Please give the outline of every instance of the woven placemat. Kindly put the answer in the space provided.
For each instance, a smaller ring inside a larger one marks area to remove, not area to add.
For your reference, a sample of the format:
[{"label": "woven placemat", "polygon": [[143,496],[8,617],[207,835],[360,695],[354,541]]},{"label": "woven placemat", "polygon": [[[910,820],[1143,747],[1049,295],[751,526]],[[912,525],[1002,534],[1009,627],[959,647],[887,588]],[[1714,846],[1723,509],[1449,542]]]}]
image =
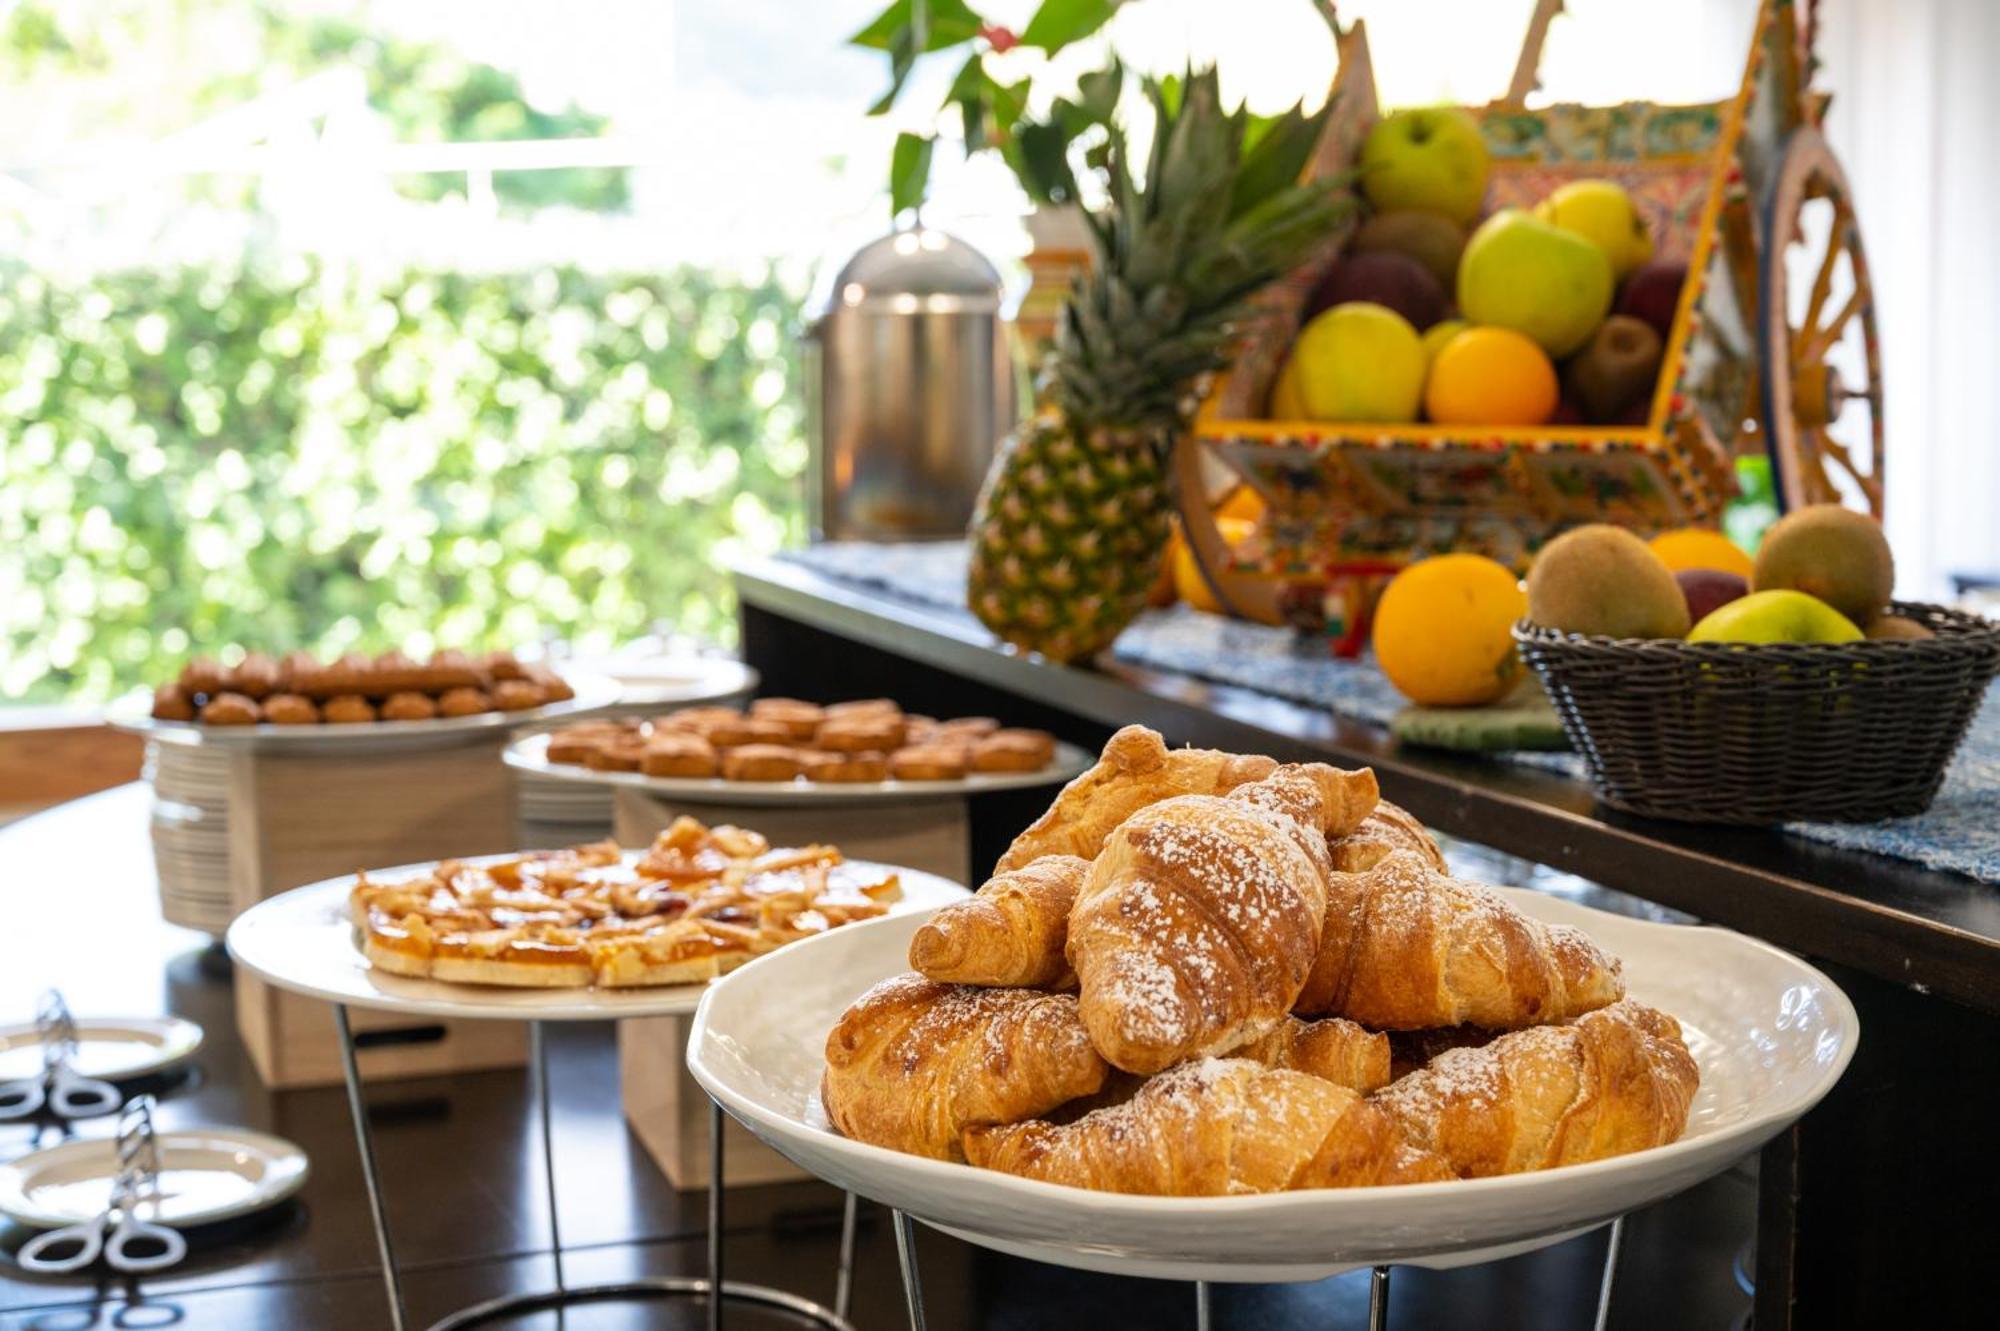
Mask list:
[{"label": "woven placemat", "polygon": [[[1347,661],[1332,658],[1322,643],[1287,630],[1234,621],[1177,606],[1145,613],[1120,637],[1113,650],[1119,660],[1250,689],[1386,726],[1407,703],[1369,660]],[[1787,823],[1786,831],[1817,841],[1900,858],[2000,883],[2000,681],[1994,682],[1930,810],[1920,815],[1869,824]],[[964,613],[966,551],[962,541],[893,545],[833,543],[789,553],[785,557],[826,576],[928,607]],[[1486,759],[1556,770],[1584,780],[1582,760],[1570,754],[1505,752]]]}]

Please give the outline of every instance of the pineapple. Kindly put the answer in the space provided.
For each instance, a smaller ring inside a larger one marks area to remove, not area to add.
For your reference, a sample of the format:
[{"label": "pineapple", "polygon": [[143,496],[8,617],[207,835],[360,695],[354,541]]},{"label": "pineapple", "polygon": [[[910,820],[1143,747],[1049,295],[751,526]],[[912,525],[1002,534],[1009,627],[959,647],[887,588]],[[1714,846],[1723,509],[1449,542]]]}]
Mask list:
[{"label": "pineapple", "polygon": [[1348,204],[1339,181],[1296,183],[1316,143],[1325,113],[1309,117],[1294,109],[1255,133],[1248,113],[1223,111],[1213,69],[1189,74],[1177,88],[1148,83],[1156,130],[1143,186],[1132,177],[1123,137],[1114,130],[1108,156],[1109,205],[1090,219],[1095,263],[1071,290],[1042,379],[1039,409],[1000,449],[979,496],[972,522],[969,603],[975,614],[1003,640],[1062,662],[1087,658],[1108,645],[1141,608],[1159,573],[1174,507],[1168,479],[1168,456],[1194,405],[1197,380],[1226,364],[1235,329],[1258,289],[1302,261],[1339,222]]}]

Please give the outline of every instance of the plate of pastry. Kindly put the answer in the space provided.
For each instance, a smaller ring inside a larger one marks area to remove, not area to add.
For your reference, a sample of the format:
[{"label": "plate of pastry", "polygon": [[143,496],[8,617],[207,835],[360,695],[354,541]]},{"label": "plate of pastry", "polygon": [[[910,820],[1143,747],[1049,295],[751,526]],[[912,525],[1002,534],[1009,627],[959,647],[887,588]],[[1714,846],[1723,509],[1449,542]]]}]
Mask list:
[{"label": "plate of pastry", "polygon": [[1062,1265],[1161,1278],[1289,1282],[1387,1262],[1448,1268],[1556,1243],[1719,1173],[1809,1111],[1842,1075],[1859,1039],[1854,1007],[1825,975],[1786,953],[1730,931],[1627,919],[1540,894],[1456,880],[1423,826],[1377,796],[1373,774],[1201,750],[1169,750],[1154,733],[1128,726],[1001,859],[991,880],[965,901],[832,934],[742,967],[703,997],[689,1042],[689,1067],[703,1087],[756,1135],[812,1173],[980,1245]]},{"label": "plate of pastry", "polygon": [[906,713],[890,699],[869,699],[819,705],[794,698],[757,698],[746,707],[712,706],[689,708],[647,720],[595,719],[520,738],[507,748],[507,764],[536,776],[645,790],[693,803],[780,805],[952,796],[1065,782],[1089,765],[1090,755],[1039,730],[1009,727],[990,717],[937,718]]},{"label": "plate of pastry", "polygon": [[431,747],[472,740],[484,733],[589,712],[617,701],[617,685],[606,678],[521,661],[508,651],[476,655],[446,650],[419,661],[398,652],[325,661],[303,652],[276,658],[252,651],[229,666],[209,657],[189,661],[175,679],[157,687],[150,698],[136,698],[111,708],[107,717],[114,725],[159,739],[271,751],[336,749],[353,754]]},{"label": "plate of pastry", "polygon": [[610,842],[409,865],[326,880],[260,902],[231,923],[226,942],[237,963],[279,987],[338,1003],[424,1015],[566,1020],[689,1013],[709,980],[798,940],[906,911],[930,909],[968,895],[962,886],[920,871],[847,858],[833,845],[774,847],[755,831],[682,817],[640,852]]}]

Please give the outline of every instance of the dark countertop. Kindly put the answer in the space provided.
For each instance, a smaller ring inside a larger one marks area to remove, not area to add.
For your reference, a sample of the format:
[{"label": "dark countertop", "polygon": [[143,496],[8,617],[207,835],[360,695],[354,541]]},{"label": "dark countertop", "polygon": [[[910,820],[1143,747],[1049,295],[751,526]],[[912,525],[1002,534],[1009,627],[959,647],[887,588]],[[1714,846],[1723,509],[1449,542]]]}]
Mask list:
[{"label": "dark countertop", "polygon": [[1007,650],[974,620],[839,583],[794,564],[767,560],[737,571],[747,637],[759,633],[760,616],[772,616],[823,632],[831,649],[843,641],[906,659],[1102,728],[1144,722],[1178,742],[1375,767],[1385,794],[1437,828],[1922,992],[1938,994],[1990,1012],[2000,1012],[2000,887],[1901,860],[1836,848],[1769,830],[1678,824],[1623,815],[1598,804],[1588,787],[1561,775],[1502,762],[1402,746],[1384,728],[1251,691],[1105,660],[1094,668],[1063,667]]},{"label": "dark countertop", "polygon": [[[282,1135],[308,1151],[313,1174],[297,1199],[272,1212],[192,1232],[190,1260],[135,1290],[120,1282],[24,1276],[8,1259],[27,1233],[0,1220],[0,1331],[79,1331],[104,1325],[302,1331],[381,1331],[387,1316],[344,1092],[339,1087],[273,1092],[260,1085],[237,1036],[226,966],[204,937],[161,922],[147,836],[148,792],[135,784],[77,801],[0,830],[0,1021],[26,1020],[42,987],[59,982],[79,1017],[175,1013],[203,1024],[207,1038],[188,1075],[157,1085],[162,1126],[241,1125]],[[369,1084],[370,1114],[413,1327],[486,1297],[549,1285],[548,1237],[525,1073],[511,1070]],[[704,1193],[673,1191],[625,1127],[619,1106],[616,1053],[610,1024],[558,1023],[549,1031],[566,1272],[576,1282],[704,1271]],[[1055,1325],[1122,1331],[1193,1324],[1186,1285],[1072,1272],[993,1254],[919,1226],[929,1325],[959,1331],[1039,1331]],[[1617,1331],[1726,1327],[1748,1307],[1732,1268],[1753,1230],[1754,1182],[1736,1170],[1630,1218],[1610,1325]],[[1585,1331],[1591,1324],[1604,1240],[1597,1233],[1503,1262],[1450,1272],[1397,1271],[1392,1327],[1475,1326],[1481,1331]],[[731,1190],[728,1274],[830,1300],[838,1239],[839,1194],[816,1183]],[[1360,1324],[1366,1308],[1365,1272],[1305,1285],[1217,1287],[1216,1331]],[[853,1317],[863,1331],[904,1326],[891,1229],[880,1207],[863,1205]],[[596,1306],[569,1313],[564,1331],[629,1331],[702,1326],[701,1304]],[[0,1160],[25,1152],[35,1136],[26,1124],[0,1124]],[[756,1331],[798,1323],[732,1312],[729,1328]],[[81,1136],[108,1135],[108,1119],[79,1124]],[[552,1315],[503,1324],[551,1331]]]}]

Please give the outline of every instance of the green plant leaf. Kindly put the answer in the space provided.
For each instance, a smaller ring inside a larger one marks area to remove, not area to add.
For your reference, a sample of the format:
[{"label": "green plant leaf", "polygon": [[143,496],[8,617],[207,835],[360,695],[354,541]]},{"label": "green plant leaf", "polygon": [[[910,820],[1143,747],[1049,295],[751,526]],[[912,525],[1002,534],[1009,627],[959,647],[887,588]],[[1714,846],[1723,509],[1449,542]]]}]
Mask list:
[{"label": "green plant leaf", "polygon": [[[976,35],[985,21],[961,0],[924,0],[927,25],[924,52],[935,51],[967,41]],[[850,45],[886,51],[893,50],[901,39],[914,46],[909,36],[914,16],[913,0],[893,0],[887,8],[848,41]]]},{"label": "green plant leaf", "polygon": [[1044,0],[1020,35],[1021,45],[1040,48],[1052,55],[1074,42],[1091,35],[1101,29],[1116,11],[1121,0]]},{"label": "green plant leaf", "polygon": [[906,132],[898,133],[892,155],[890,179],[892,217],[906,210],[920,206],[926,195],[935,139]]}]

